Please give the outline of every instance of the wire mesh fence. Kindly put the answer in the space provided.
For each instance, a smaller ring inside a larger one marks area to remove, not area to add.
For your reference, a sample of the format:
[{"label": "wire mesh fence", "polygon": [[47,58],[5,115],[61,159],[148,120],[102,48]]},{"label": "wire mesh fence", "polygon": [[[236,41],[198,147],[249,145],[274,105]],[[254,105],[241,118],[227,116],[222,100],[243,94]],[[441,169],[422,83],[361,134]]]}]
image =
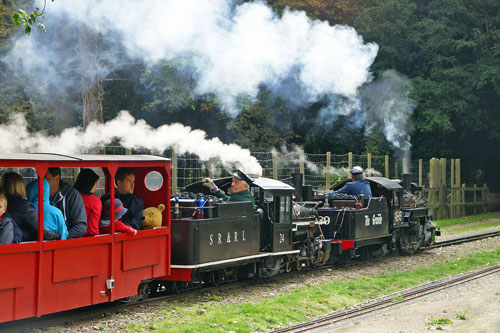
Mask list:
[{"label": "wire mesh fence", "polygon": [[[293,174],[298,173],[303,174],[303,180],[305,185],[312,185],[313,189],[321,191],[326,190],[336,183],[349,177],[349,171],[352,166],[358,165],[365,169],[367,176],[382,176],[394,179],[400,179],[403,173],[408,172],[412,174],[412,182],[429,187],[430,161],[418,160],[406,160],[402,158],[392,158],[387,155],[353,154],[310,154],[299,150],[282,152],[275,151],[267,152],[252,152],[251,155],[256,158],[262,168],[262,176],[279,180],[291,184]],[[168,149],[160,154],[143,150],[129,150],[116,146],[110,146],[102,149],[105,154],[130,154],[151,153],[172,159],[173,177],[173,193],[182,191],[184,187],[205,177],[218,178],[230,176],[236,167],[224,165],[217,159],[202,161],[196,155],[188,154],[177,155],[174,150]],[[448,174],[452,171],[454,160],[445,160]],[[450,178],[448,182],[449,187],[453,185]]]},{"label": "wire mesh fence", "polygon": [[[383,155],[359,154],[311,154],[298,150],[288,152],[252,152],[251,155],[256,158],[262,168],[262,176],[279,180],[291,184],[293,174],[302,173],[304,185],[312,185],[313,189],[321,191],[327,190],[334,184],[349,177],[349,171],[352,166],[360,165],[365,170],[366,176],[382,176],[390,178],[400,178],[404,171],[404,160]],[[153,154],[172,159],[172,185],[173,193],[182,191],[187,185],[199,181],[205,177],[218,178],[230,176],[236,167],[224,165],[217,159],[202,161],[198,156],[190,154],[177,155],[174,150],[170,148],[160,153],[142,149],[126,149],[120,146],[107,146],[97,149],[93,153],[114,155],[133,154]],[[460,179],[455,176],[459,172],[459,165],[453,160],[437,159],[433,165],[427,160],[415,160],[407,161],[408,165],[407,169],[412,175],[412,182],[427,187],[432,187],[429,180],[432,169],[440,169],[442,178],[440,184],[446,183],[450,188],[460,184]],[[79,170],[62,170],[62,179],[70,184],[74,183]],[[37,178],[36,172],[30,169],[22,170],[22,175],[27,183]],[[104,183],[98,185],[101,191],[104,187]]]}]

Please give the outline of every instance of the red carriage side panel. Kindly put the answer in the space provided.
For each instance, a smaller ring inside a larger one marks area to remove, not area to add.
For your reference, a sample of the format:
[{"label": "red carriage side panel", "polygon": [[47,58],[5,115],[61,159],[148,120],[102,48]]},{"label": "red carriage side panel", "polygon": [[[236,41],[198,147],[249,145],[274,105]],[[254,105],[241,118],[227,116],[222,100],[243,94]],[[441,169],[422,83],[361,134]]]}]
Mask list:
[{"label": "red carriage side panel", "polygon": [[3,273],[0,276],[0,302],[2,309],[0,312],[0,322],[10,321],[30,317],[36,316],[36,278],[38,258],[37,243],[26,244],[2,245],[0,256],[0,266]]},{"label": "red carriage side panel", "polygon": [[40,296],[44,300],[41,304],[40,315],[109,301],[109,294],[106,288],[106,280],[109,275],[109,254],[111,249],[110,236],[106,237],[94,237],[63,241],[44,242],[45,248],[41,269],[42,288]]},{"label": "red carriage side panel", "polygon": [[170,236],[167,228],[158,228],[150,230],[142,230],[135,237],[127,234],[119,234],[115,235],[115,250],[113,260],[113,277],[116,282],[115,287],[112,292],[112,300],[137,295],[139,285],[142,281],[166,275],[169,267],[167,254],[167,243]]}]

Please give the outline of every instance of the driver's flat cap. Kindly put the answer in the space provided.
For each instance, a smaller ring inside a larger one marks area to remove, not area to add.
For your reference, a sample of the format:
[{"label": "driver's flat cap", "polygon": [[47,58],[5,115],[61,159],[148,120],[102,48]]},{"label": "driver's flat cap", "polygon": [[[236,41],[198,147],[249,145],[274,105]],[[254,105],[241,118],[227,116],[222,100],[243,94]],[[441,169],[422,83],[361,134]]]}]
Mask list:
[{"label": "driver's flat cap", "polygon": [[233,177],[238,178],[236,179],[242,180],[246,182],[250,185],[255,181],[248,175],[239,169],[233,174]]}]

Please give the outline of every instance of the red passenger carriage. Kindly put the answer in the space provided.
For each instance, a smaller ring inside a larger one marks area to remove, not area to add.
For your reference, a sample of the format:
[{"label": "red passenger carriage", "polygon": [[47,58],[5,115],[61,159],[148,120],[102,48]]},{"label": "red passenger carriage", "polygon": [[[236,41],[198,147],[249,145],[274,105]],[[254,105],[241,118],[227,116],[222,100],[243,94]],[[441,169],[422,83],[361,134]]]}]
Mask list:
[{"label": "red passenger carriage", "polygon": [[[111,234],[65,240],[28,242],[0,246],[0,303],[2,307],[0,314],[0,322],[22,319],[110,301],[135,295],[141,282],[170,274],[170,160],[161,157],[136,155],[119,156],[111,155],[89,155],[69,156],[53,154],[0,154],[0,168],[31,168],[35,170],[38,177],[39,200],[43,200],[43,179],[49,167],[101,169],[105,176],[105,192],[110,193],[113,206],[115,194],[114,180],[118,167],[128,167],[134,170],[136,177],[135,193],[144,201],[144,207],[165,205],[162,226],[154,229],[139,231],[136,236],[120,233],[114,233],[114,226]],[[43,204],[39,204],[38,216],[39,220],[38,239],[43,239]],[[154,188],[148,185],[148,178],[157,180]]]}]

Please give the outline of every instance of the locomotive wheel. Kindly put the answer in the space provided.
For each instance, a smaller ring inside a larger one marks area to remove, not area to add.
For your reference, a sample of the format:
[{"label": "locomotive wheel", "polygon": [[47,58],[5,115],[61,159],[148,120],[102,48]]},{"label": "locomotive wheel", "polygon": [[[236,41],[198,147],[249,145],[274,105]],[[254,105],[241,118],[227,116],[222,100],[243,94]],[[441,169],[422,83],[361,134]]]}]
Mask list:
[{"label": "locomotive wheel", "polygon": [[224,272],[221,270],[215,270],[211,272],[211,281],[212,285],[217,286],[221,284],[223,282],[224,278]]},{"label": "locomotive wheel", "polygon": [[297,271],[301,271],[303,267],[302,264],[303,263],[299,260],[297,260],[296,265],[296,269]]},{"label": "locomotive wheel", "polygon": [[287,262],[285,264],[285,271],[286,273],[290,273],[292,271],[293,267],[293,266],[292,262],[290,258],[288,258]]},{"label": "locomotive wheel", "polygon": [[170,288],[169,288],[171,292],[175,294],[180,294],[178,293],[182,292],[182,283],[177,281],[174,281],[170,283]]},{"label": "locomotive wheel", "polygon": [[144,300],[148,299],[152,292],[151,293],[150,283],[141,283],[138,288],[138,300]]}]

